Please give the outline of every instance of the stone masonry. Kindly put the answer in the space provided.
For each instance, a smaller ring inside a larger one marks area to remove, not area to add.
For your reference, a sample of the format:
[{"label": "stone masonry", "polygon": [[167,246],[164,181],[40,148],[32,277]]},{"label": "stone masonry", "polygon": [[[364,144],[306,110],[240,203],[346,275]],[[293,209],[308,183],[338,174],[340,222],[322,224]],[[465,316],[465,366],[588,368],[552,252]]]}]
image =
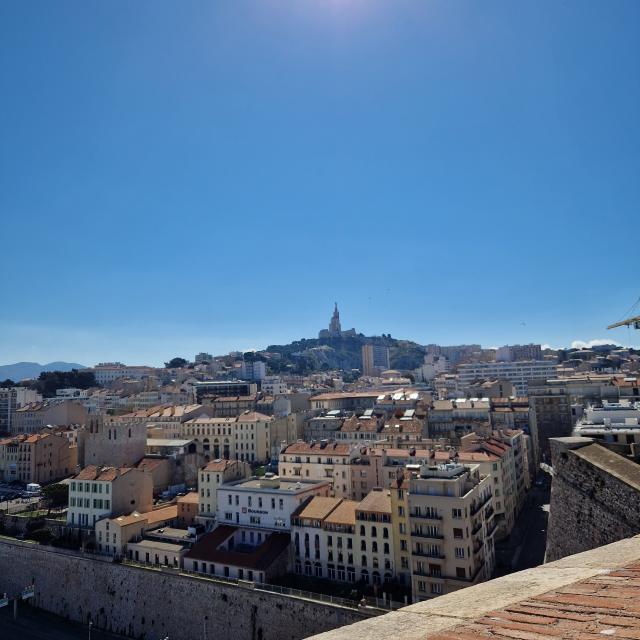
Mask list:
[{"label": "stone masonry", "polygon": [[367,618],[365,613],[355,609],[262,591],[166,571],[115,564],[33,544],[0,538],[0,591],[14,596],[32,582],[35,586],[34,606],[67,618],[86,623],[91,620],[95,626],[142,640],[157,640],[168,636],[173,640],[191,640],[204,637],[205,628],[208,638],[232,638],[236,640],[295,640]]},{"label": "stone masonry", "polygon": [[586,438],[567,437],[550,439],[553,473],[546,553],[546,562],[552,561],[617,541],[640,533],[640,465]]}]

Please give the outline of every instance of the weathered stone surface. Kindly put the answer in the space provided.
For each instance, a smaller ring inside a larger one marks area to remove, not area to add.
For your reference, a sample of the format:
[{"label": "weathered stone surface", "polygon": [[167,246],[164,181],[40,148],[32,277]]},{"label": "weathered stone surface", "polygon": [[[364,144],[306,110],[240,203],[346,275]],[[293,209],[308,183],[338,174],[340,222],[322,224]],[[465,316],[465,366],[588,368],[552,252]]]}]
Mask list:
[{"label": "weathered stone surface", "polygon": [[[546,561],[552,561],[636,535],[640,532],[640,466],[588,439],[566,438],[550,439],[554,473],[551,490],[551,501],[547,537]],[[585,446],[580,446],[578,440],[582,440]]]},{"label": "weathered stone surface", "polygon": [[[390,614],[315,636],[314,640],[367,640],[372,637],[387,640],[457,640],[504,637],[529,640],[561,637],[566,640],[587,640],[585,633],[592,621],[622,628],[627,624],[640,624],[640,606],[635,604],[640,594],[640,537],[635,537],[531,569],[513,574],[407,607]],[[624,608],[626,618],[618,620],[616,610]],[[617,631],[617,637],[633,637]],[[608,627],[600,626],[598,632]]]},{"label": "weathered stone surface", "polygon": [[71,553],[5,539],[0,541],[0,591],[15,595],[32,582],[35,586],[34,605],[73,620],[85,622],[91,619],[96,626],[146,640],[154,640],[168,636],[173,640],[190,640],[202,637],[206,625],[208,637],[229,638],[236,640],[295,640],[361,620],[367,616],[357,610],[219,583],[159,570],[144,569],[81,557]]}]

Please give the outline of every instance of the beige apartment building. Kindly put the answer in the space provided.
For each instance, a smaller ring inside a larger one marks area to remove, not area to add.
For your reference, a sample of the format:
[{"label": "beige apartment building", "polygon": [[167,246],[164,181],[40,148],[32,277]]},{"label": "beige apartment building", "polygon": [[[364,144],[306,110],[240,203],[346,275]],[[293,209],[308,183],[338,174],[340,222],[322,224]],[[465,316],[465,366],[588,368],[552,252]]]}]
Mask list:
[{"label": "beige apartment building", "polygon": [[216,516],[217,506],[217,495],[218,489],[222,484],[251,477],[251,466],[246,462],[235,460],[217,459],[209,463],[198,472],[198,518],[203,524],[212,525]]},{"label": "beige apartment building", "polygon": [[76,471],[77,461],[77,447],[71,444],[65,435],[60,433],[23,435],[5,439],[0,441],[0,476],[4,482],[18,481],[24,483],[36,483],[43,484],[52,482],[68,476]]},{"label": "beige apartment building", "polygon": [[214,418],[206,417],[194,418],[181,424],[181,437],[194,440],[198,447],[198,451],[202,452],[212,460],[221,459],[234,459],[251,463],[262,462],[268,462],[271,458],[271,437],[270,428],[273,418],[257,412],[248,412],[234,417]]},{"label": "beige apartment building", "polygon": [[302,505],[292,516],[292,532],[294,563],[294,571],[299,574],[343,582],[361,582],[365,584],[382,584],[395,580],[393,533],[391,518],[391,500],[388,491],[377,490],[371,492],[360,502],[333,497],[316,497]]},{"label": "beige apartment building", "polygon": [[329,480],[331,484],[331,492],[333,496],[350,499],[363,499],[377,485],[367,453],[367,448],[323,440],[319,442],[298,442],[282,448],[279,458],[279,472],[282,477],[297,478],[304,480]]},{"label": "beige apartment building", "polygon": [[[496,529],[490,476],[481,476],[477,465],[469,466],[453,463],[430,466],[425,464],[409,466],[407,483],[395,488],[394,507],[407,514],[408,522],[412,596],[414,602],[445,594],[490,578],[495,564],[494,535]],[[407,552],[400,548],[399,553],[402,568],[402,557],[407,557]],[[406,541],[406,534],[401,539]]]},{"label": "beige apartment building", "polygon": [[87,409],[78,402],[63,400],[51,400],[24,405],[15,410],[11,427],[11,434],[31,434],[38,433],[49,425],[61,425],[84,424],[88,417]]},{"label": "beige apartment building", "polygon": [[98,520],[115,515],[129,514],[133,511],[144,512],[151,511],[153,504],[153,482],[150,474],[140,469],[88,466],[72,479],[69,486],[69,504],[67,516],[67,525],[74,527],[93,528]]}]

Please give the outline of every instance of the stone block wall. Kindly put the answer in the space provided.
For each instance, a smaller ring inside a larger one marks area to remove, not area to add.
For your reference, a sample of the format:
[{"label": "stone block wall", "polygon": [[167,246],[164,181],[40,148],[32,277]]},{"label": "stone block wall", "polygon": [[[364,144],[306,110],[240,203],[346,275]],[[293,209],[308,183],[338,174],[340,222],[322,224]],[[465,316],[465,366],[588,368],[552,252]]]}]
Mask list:
[{"label": "stone block wall", "polygon": [[205,637],[210,638],[232,638],[236,640],[296,640],[361,620],[367,616],[358,610],[181,575],[171,571],[145,569],[82,557],[73,554],[23,542],[0,539],[0,591],[15,595],[32,582],[35,586],[34,605],[67,618],[86,623],[91,619],[95,626],[143,640],[158,640],[167,636],[174,640],[192,640]]},{"label": "stone block wall", "polygon": [[640,465],[613,452],[587,438],[551,438],[550,443],[553,472],[550,511],[545,562],[552,561],[617,541],[640,533]]}]

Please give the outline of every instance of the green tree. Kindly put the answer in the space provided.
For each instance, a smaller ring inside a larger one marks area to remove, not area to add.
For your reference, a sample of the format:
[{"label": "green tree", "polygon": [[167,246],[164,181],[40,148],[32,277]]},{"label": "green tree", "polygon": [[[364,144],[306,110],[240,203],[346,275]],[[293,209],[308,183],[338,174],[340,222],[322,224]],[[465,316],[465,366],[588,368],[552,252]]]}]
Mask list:
[{"label": "green tree", "polygon": [[181,357],[173,357],[169,362],[165,362],[165,368],[181,368],[188,364],[188,360]]},{"label": "green tree", "polygon": [[0,382],[0,388],[11,388],[17,386],[17,385],[13,380],[9,379],[5,379],[4,381]]},{"label": "green tree", "polygon": [[42,490],[42,495],[47,505],[48,511],[50,514],[51,509],[59,509],[68,506],[68,500],[69,488],[67,484],[57,483],[44,487]]}]

